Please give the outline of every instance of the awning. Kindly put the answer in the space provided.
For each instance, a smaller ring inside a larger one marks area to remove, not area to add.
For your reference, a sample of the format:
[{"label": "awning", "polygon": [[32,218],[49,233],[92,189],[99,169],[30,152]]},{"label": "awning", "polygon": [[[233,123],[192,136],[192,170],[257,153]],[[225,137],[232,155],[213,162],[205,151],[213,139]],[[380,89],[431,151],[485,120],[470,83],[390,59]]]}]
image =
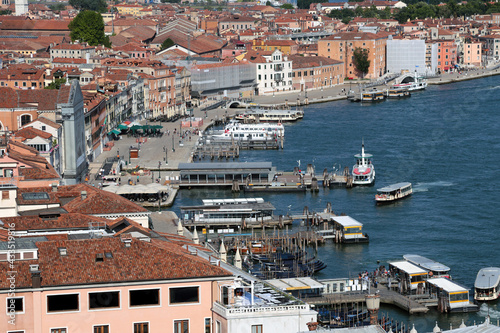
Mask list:
[{"label": "awning", "polygon": [[124,121],[123,124],[127,125],[127,126],[131,124],[131,122],[129,121]]},{"label": "awning", "polygon": [[127,130],[128,128],[128,126],[124,124],[119,124],[118,127],[118,129],[123,130]]},{"label": "awning", "polygon": [[151,129],[162,129],[163,127],[164,126],[158,125],[151,125]]},{"label": "awning", "polygon": [[114,129],[110,132],[116,135],[120,135],[121,133],[121,131],[117,129]]},{"label": "awning", "polygon": [[130,128],[130,129],[134,132],[138,130],[143,130],[143,127],[139,125],[135,125]]}]

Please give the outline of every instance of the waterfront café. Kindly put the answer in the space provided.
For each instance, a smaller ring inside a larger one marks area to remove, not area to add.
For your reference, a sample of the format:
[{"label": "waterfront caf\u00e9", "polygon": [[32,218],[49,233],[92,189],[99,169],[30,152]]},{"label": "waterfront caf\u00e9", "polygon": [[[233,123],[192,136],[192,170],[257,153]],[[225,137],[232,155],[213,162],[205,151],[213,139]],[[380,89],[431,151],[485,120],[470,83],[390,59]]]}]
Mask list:
[{"label": "waterfront caf\u00e9", "polygon": [[413,264],[407,261],[395,261],[393,262],[389,262],[389,269],[393,276],[397,276],[399,280],[399,292],[402,294],[423,294],[425,287],[425,282],[428,278],[428,271]]},{"label": "waterfront caf\u00e9", "polygon": [[469,298],[469,289],[466,288],[446,278],[441,277],[429,279],[426,282],[428,286],[430,295],[438,300],[438,310],[441,312],[466,312],[477,311],[478,307],[475,305],[470,303]]},{"label": "waterfront caf\u00e9", "polygon": [[272,166],[272,162],[245,162],[243,163],[234,162],[230,163],[179,163],[180,177],[180,186],[199,186],[222,185],[232,185],[234,181],[243,184],[246,182],[257,184],[263,183],[266,184],[271,182],[276,172],[276,168]]},{"label": "waterfront caf\u00e9", "polygon": [[402,257],[406,260],[420,267],[429,271],[429,277],[442,277],[451,278],[449,272],[451,269],[447,266],[440,263],[419,255],[407,254]]}]

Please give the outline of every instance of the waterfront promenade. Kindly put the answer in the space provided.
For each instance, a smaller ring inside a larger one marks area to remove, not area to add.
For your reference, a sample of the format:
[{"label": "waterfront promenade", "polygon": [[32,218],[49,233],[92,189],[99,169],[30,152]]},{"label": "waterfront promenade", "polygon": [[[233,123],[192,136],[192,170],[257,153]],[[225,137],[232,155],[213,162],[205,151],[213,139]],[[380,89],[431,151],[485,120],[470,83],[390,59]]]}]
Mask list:
[{"label": "waterfront promenade", "polygon": [[[100,180],[94,180],[106,158],[119,156],[128,163],[126,169],[130,169],[136,166],[153,172],[139,177],[139,183],[144,184],[156,181],[156,178],[161,178],[163,183],[167,177],[171,179],[179,175],[178,168],[179,163],[191,162],[192,154],[198,135],[189,134],[182,138],[179,132],[188,130],[192,132],[195,128],[180,128],[181,120],[173,122],[153,122],[141,121],[142,124],[157,125],[162,125],[164,132],[170,131],[170,135],[165,134],[162,138],[147,138],[147,142],[140,144],[139,159],[128,159],[130,146],[137,146],[136,138],[123,135],[120,140],[114,141],[114,145],[111,150],[102,152],[89,166],[89,182],[98,185]],[[345,83],[342,85],[307,91],[307,102],[312,103],[318,103],[346,99],[349,89],[355,90],[358,83]],[[459,73],[444,74],[436,78],[429,79],[428,84],[444,84],[485,77],[500,74],[499,68],[491,71],[487,70],[475,70]],[[289,93],[275,93],[274,95],[256,96],[254,102],[261,105],[277,105],[294,104],[299,100],[300,104],[304,105],[306,101],[305,92],[294,91]],[[219,108],[205,112],[196,107],[193,112],[194,117],[203,118],[203,124],[200,129],[205,130],[213,121],[234,115],[238,109],[225,109]],[[137,175],[131,178],[137,182]],[[128,176],[121,181],[126,183]]]}]

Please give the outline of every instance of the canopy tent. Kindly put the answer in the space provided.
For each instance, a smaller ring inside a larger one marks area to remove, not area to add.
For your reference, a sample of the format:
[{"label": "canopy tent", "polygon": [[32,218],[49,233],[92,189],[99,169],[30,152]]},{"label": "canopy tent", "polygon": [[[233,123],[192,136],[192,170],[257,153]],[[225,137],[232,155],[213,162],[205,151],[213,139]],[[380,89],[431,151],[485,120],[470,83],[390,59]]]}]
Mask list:
[{"label": "canopy tent", "polygon": [[117,128],[120,130],[128,130],[129,128],[127,125],[122,123],[123,124],[119,124]]},{"label": "canopy tent", "polygon": [[113,129],[110,133],[117,135],[120,135],[121,133],[121,131],[117,129]]},{"label": "canopy tent", "polygon": [[142,131],[143,129],[144,128],[140,125],[133,125],[130,129],[131,131],[135,133],[135,132],[139,130]]}]

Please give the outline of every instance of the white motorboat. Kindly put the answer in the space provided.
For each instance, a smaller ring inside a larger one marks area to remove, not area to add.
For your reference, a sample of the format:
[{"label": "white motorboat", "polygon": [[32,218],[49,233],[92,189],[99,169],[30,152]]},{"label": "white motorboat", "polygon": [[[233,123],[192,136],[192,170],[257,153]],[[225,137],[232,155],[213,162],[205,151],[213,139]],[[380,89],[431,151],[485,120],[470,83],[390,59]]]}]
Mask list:
[{"label": "white motorboat", "polygon": [[353,174],[353,185],[373,185],[375,181],[375,172],[374,167],[371,161],[372,155],[370,154],[365,154],[364,147],[364,143],[362,143],[362,150],[361,154],[355,155],[356,163],[353,167],[352,176]]},{"label": "white motorboat", "polygon": [[499,298],[500,286],[500,268],[494,267],[487,267],[489,268],[484,268],[479,271],[476,278],[474,288],[475,288],[474,295],[474,299],[478,301],[488,301],[495,300]]}]

